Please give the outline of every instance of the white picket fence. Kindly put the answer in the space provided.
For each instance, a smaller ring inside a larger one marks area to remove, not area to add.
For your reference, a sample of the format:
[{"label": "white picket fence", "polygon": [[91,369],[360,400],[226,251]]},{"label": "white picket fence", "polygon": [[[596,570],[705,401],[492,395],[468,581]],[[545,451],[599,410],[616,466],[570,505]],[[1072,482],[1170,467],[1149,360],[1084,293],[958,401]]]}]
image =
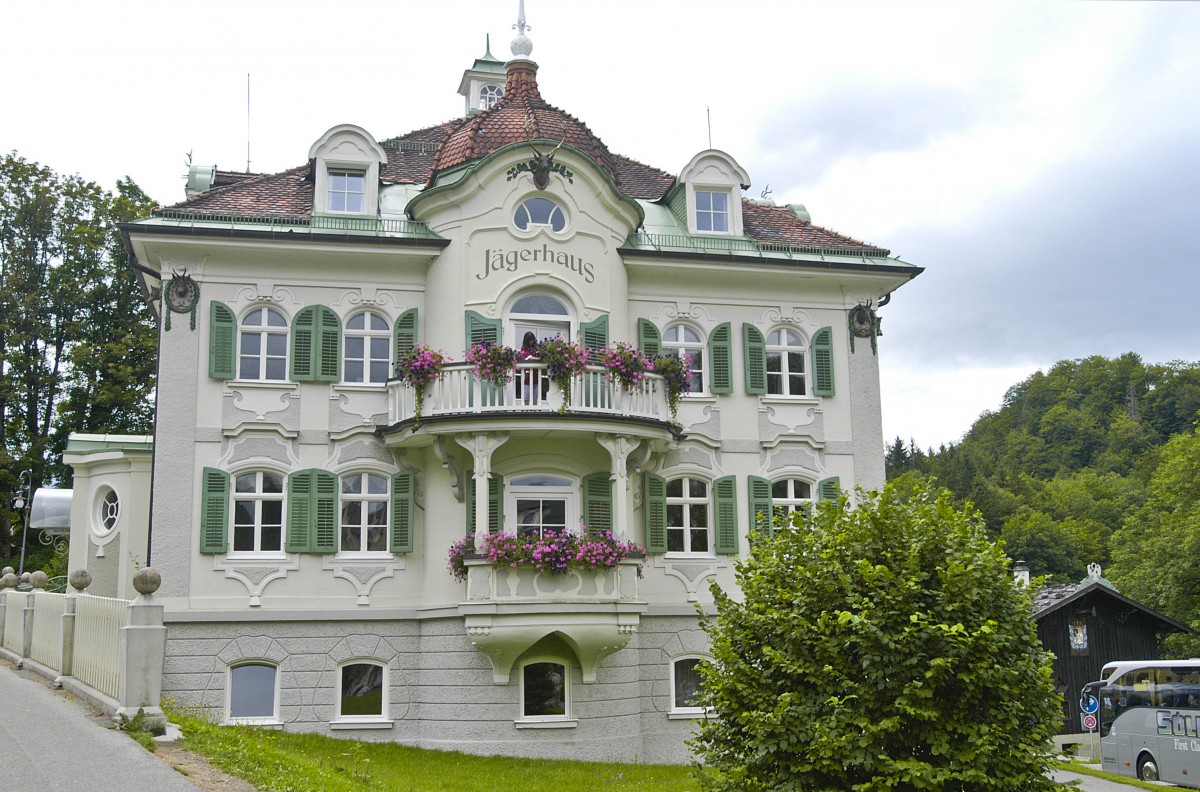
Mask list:
[{"label": "white picket fence", "polygon": [[62,618],[65,611],[66,595],[38,590],[33,592],[34,604],[34,618],[32,638],[31,658],[37,662],[61,672],[62,654]]},{"label": "white picket fence", "polygon": [[119,698],[120,672],[120,630],[123,625],[129,601],[82,594],[77,597],[73,675],[82,682],[114,698]]}]

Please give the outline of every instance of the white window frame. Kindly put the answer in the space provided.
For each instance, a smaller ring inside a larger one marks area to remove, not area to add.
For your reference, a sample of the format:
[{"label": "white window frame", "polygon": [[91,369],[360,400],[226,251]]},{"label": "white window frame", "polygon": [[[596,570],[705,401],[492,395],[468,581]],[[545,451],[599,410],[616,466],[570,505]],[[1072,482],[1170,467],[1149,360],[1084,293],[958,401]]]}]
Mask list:
[{"label": "white window frame", "polygon": [[[815,493],[816,487],[815,483],[798,476],[785,476],[771,479],[771,488],[773,517],[781,516],[788,518],[792,512],[814,508],[817,500]],[[775,493],[776,485],[786,482],[787,497],[778,497]],[[808,497],[803,497],[796,495],[796,484],[806,485],[809,493]]]},{"label": "white window frame", "polygon": [[[374,217],[378,215],[380,171],[388,162],[387,154],[372,135],[363,128],[350,124],[341,124],[326,131],[309,149],[308,160],[314,163],[313,213],[340,217]],[[363,174],[363,206],[360,212],[334,211],[330,203],[330,173],[353,172]]]},{"label": "white window frame", "polygon": [[[750,178],[746,171],[731,157],[723,151],[710,149],[700,152],[679,172],[678,181],[685,186],[685,196],[688,233],[707,236],[743,236],[743,224],[741,191],[750,187]],[[727,196],[727,226],[725,231],[701,230],[698,225],[697,192],[722,193]]]},{"label": "white window frame", "polygon": [[488,110],[502,99],[504,94],[504,89],[500,85],[494,84],[486,84],[480,87],[479,92],[478,106],[480,110]]},{"label": "white window frame", "polygon": [[[342,334],[342,361],[343,383],[354,385],[385,385],[391,372],[393,325],[385,314],[377,310],[368,309],[354,313],[347,319]],[[352,338],[362,339],[364,353],[360,356],[350,356],[349,345]],[[352,362],[362,364],[363,370],[362,380],[351,380],[348,373]],[[383,358],[373,356],[373,340],[382,339],[387,347]],[[372,379],[372,363],[381,360],[384,364],[383,379]],[[361,317],[365,327],[353,330],[350,325]],[[371,328],[373,318],[378,318],[384,325],[383,329]]]},{"label": "white window frame", "polygon": [[[667,557],[702,557],[707,558],[715,556],[714,544],[715,538],[713,527],[714,512],[712,482],[705,478],[689,473],[683,473],[666,480],[666,515]],[[705,508],[706,520],[707,548],[703,550],[692,550],[692,532],[700,529],[688,526],[692,509],[702,504]],[[673,527],[671,517],[672,506],[682,506],[683,525]],[[690,495],[689,481],[701,482],[705,488],[704,498]],[[670,550],[672,532],[682,531],[683,550]],[[680,496],[670,496],[670,489],[675,482],[683,482]]]},{"label": "white window frame", "polygon": [[[361,167],[336,167],[327,164],[326,199],[326,211],[331,214],[361,215],[365,213],[367,205],[366,171]],[[360,205],[356,208],[334,208],[339,196],[344,207],[349,204],[351,197],[356,197]],[[339,189],[335,186],[338,177],[346,179],[344,189]],[[356,185],[359,189],[350,189]]]},{"label": "white window frame", "polygon": [[[706,333],[694,325],[684,322],[676,322],[666,326],[662,331],[660,344],[664,354],[675,354],[687,353],[692,358],[689,367],[693,387],[699,380],[699,389],[694,387],[684,394],[685,398],[689,396],[702,396],[707,394],[707,388],[708,350]],[[699,340],[695,341],[683,339],[678,337],[687,332],[695,333]],[[687,350],[696,350],[700,355],[693,354]],[[696,366],[697,359],[701,364]]]},{"label": "white window frame", "polygon": [[[729,188],[702,186],[696,186],[693,193],[695,202],[692,219],[695,224],[696,232],[700,234],[728,235],[732,233],[733,221],[731,208],[733,199],[732,192]],[[725,199],[725,210],[717,210],[711,206],[717,197]],[[701,208],[701,195],[707,196],[708,208]],[[725,227],[720,229],[712,227],[719,217]],[[707,217],[710,228],[702,228],[701,217]]]},{"label": "white window frame", "polygon": [[[338,511],[337,558],[388,558],[392,556],[390,545],[391,523],[391,496],[390,475],[376,470],[353,470],[338,475]],[[383,525],[384,543],[384,550],[374,550],[364,549],[369,526],[367,519],[368,511],[365,505],[371,503],[382,503],[384,507],[385,521]],[[364,506],[360,510],[359,524],[359,549],[350,550],[343,548],[343,529],[349,527],[344,518],[344,507],[347,502],[358,502]],[[357,477],[363,485],[363,492],[349,493],[344,490],[344,481]],[[383,494],[368,492],[369,486],[368,476],[376,476],[384,482]]]},{"label": "white window frame", "polygon": [[[523,498],[544,500],[549,499],[562,499],[565,503],[565,531],[578,533],[581,525],[580,498],[580,483],[575,477],[532,471],[505,478],[505,518],[504,533],[518,535],[518,518],[517,501]],[[521,484],[521,480],[533,477],[557,479],[566,483],[545,485]]]},{"label": "white window frame", "polygon": [[676,683],[677,665],[682,662],[691,661],[711,661],[710,657],[699,655],[686,655],[671,659],[669,664],[670,696],[670,708],[668,712],[668,717],[674,719],[688,719],[705,716],[710,710],[702,706],[681,706],[677,699],[677,688]]},{"label": "white window frame", "polygon": [[[230,473],[229,522],[229,558],[262,558],[281,559],[286,558],[287,504],[287,490],[288,476],[280,471],[264,467],[253,467]],[[262,504],[267,501],[280,503],[279,550],[262,550]],[[238,501],[252,501],[254,510],[254,548],[250,550],[236,550],[237,512]],[[251,493],[240,493],[237,489],[237,481],[241,476],[253,475],[257,478],[255,491]],[[279,476],[281,484],[279,493],[267,493],[263,491],[264,475]]]},{"label": "white window frame", "polygon": [[[238,322],[236,358],[236,373],[238,381],[249,382],[284,383],[289,381],[290,318],[273,306],[257,304],[244,311]],[[271,336],[281,336],[283,340],[283,355],[267,355],[269,340]],[[281,378],[271,378],[267,376],[267,365],[270,360],[282,360],[283,373]],[[248,355],[243,353],[244,338],[258,336],[258,352]],[[255,361],[256,376],[244,377],[243,358]],[[273,313],[284,321],[282,326],[270,324],[270,317]],[[261,316],[264,324],[248,325],[247,321],[254,316]]]},{"label": "white window frame", "polygon": [[[793,328],[779,327],[771,330],[766,337],[765,351],[767,391],[767,396],[782,398],[805,398],[811,396],[811,387],[809,383],[809,364],[808,347],[802,334]],[[790,372],[788,354],[800,354],[800,373],[802,393],[790,393],[791,376],[797,372]],[[780,371],[772,373],[770,369],[770,359],[773,352],[779,355]],[[780,384],[780,391],[772,391],[772,377],[777,378]],[[796,343],[790,343],[792,335],[796,338]]]},{"label": "white window frame", "polygon": [[[374,658],[354,658],[339,663],[336,678],[335,703],[335,717],[331,724],[332,729],[363,728],[386,728],[391,726],[393,722],[390,718],[389,704],[390,692],[390,671],[388,664]],[[367,665],[382,669],[380,714],[369,714],[349,715],[342,712],[343,684],[343,675],[346,668],[354,665]]]},{"label": "white window frame", "polygon": [[[531,329],[540,341],[559,336],[568,341],[573,340],[578,332],[578,328],[572,303],[559,293],[544,290],[519,293],[509,303],[504,316],[504,337],[508,339],[508,345],[515,349],[521,349],[524,332]],[[543,297],[551,299],[562,306],[565,313],[559,314],[516,312],[513,307],[521,300],[530,297]]]},{"label": "white window frame", "polygon": [[[573,706],[571,677],[573,670],[571,662],[561,657],[553,656],[540,656],[526,659],[518,665],[519,688],[518,695],[519,716],[516,722],[517,728],[574,728],[578,721],[572,717]],[[527,715],[525,711],[525,672],[528,667],[542,663],[553,663],[563,668],[563,691],[564,711],[563,715]]]},{"label": "white window frame", "polygon": [[105,484],[97,488],[95,496],[95,505],[92,526],[92,532],[98,537],[106,537],[113,533],[120,522],[121,518],[122,505],[120,496],[112,486]]},{"label": "white window frame", "polygon": [[[544,232],[560,237],[568,233],[570,229],[570,216],[563,206],[561,202],[547,196],[538,194],[527,196],[517,203],[513,211],[512,221],[513,229],[521,235],[534,235],[539,232]],[[535,222],[527,205],[535,201],[541,201],[551,204],[553,208],[549,211],[549,222],[543,223]],[[560,214],[562,221],[562,228],[554,228],[554,213]],[[523,212],[526,224],[523,229],[519,224]]]},{"label": "white window frame", "polygon": [[[262,658],[245,658],[227,666],[224,708],[224,723],[264,726],[282,726],[279,716],[280,698],[280,669],[278,663]],[[270,667],[273,671],[272,712],[270,716],[250,716],[236,717],[232,715],[233,695],[233,678],[235,669],[249,666]]]}]

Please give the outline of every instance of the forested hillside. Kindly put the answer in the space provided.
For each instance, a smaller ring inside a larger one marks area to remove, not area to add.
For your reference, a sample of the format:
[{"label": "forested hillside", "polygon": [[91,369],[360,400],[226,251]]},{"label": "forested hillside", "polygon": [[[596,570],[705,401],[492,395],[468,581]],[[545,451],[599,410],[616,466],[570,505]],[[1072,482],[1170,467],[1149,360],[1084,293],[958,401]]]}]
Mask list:
[{"label": "forested hillside", "polygon": [[1114,359],[1096,357],[1062,362],[1010,388],[999,411],[984,414],[959,443],[926,452],[898,438],[886,449],[888,479],[902,484],[915,477],[932,477],[981,511],[993,536],[1004,539],[1010,557],[1027,561],[1034,575],[1049,575],[1055,583],[1082,580],[1088,564],[1097,561],[1122,592],[1180,620],[1200,626],[1200,433],[1200,363],[1147,364],[1132,352]]}]

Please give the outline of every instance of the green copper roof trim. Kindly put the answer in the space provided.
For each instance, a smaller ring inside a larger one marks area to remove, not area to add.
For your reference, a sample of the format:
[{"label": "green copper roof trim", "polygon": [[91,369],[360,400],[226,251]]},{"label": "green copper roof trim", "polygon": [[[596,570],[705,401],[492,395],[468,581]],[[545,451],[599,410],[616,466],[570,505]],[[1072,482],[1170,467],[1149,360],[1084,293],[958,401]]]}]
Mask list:
[{"label": "green copper roof trim", "polygon": [[494,57],[490,51],[490,33],[485,38],[485,54],[481,57],[475,60],[472,69],[478,71],[484,71],[496,73],[505,73],[506,70],[504,62]]},{"label": "green copper roof trim", "polygon": [[886,250],[869,246],[823,247],[767,243],[745,237],[674,234],[662,234],[638,232],[630,236],[626,242],[626,248],[657,250],[671,250],[708,251],[732,253],[743,252],[758,254],[778,254],[786,257],[801,256],[834,256],[866,260],[890,260]]},{"label": "green copper roof trim", "polygon": [[271,213],[250,214],[193,212],[173,209],[163,209],[151,219],[169,223],[232,226],[286,230],[297,229],[361,234],[377,236],[396,235],[441,241],[441,236],[430,230],[424,222],[405,219],[327,215],[306,215]]},{"label": "green copper roof trim", "polygon": [[82,455],[120,450],[149,452],[153,450],[153,437],[145,435],[72,434],[69,438],[64,454]]},{"label": "green copper roof trim", "polygon": [[[636,210],[639,227],[645,220],[645,213],[639,202],[623,193],[611,176],[586,153],[568,144],[548,139],[535,139],[508,144],[479,159],[471,160],[438,173],[435,184],[412,199],[405,208],[407,214],[415,214],[414,209],[428,196],[437,194],[451,188],[464,179],[467,175],[492,159],[502,156],[514,149],[523,148],[531,144],[537,144],[575,153],[580,157],[595,171],[600,174],[619,199]],[[455,177],[451,183],[444,183],[449,176]]]}]

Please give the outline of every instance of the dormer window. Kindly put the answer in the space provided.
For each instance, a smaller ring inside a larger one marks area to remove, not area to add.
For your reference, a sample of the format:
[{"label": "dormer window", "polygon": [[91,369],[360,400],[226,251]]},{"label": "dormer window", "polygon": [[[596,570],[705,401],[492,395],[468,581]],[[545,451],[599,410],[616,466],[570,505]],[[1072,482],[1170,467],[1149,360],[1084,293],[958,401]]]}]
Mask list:
[{"label": "dormer window", "polygon": [[749,176],[734,159],[724,152],[710,149],[699,153],[681,170],[679,177],[680,185],[669,199],[678,217],[686,217],[688,234],[700,234],[741,236],[743,232],[741,191],[749,187]]},{"label": "dormer window", "polygon": [[327,211],[337,213],[351,213],[360,214],[364,212],[366,203],[365,174],[360,171],[329,169],[328,174],[328,196]]},{"label": "dormer window", "polygon": [[697,189],[695,193],[696,213],[695,220],[697,231],[708,232],[729,233],[729,192]]},{"label": "dormer window", "polygon": [[387,162],[387,154],[365,129],[349,124],[333,127],[310,147],[309,158],[313,165],[313,214],[377,216],[380,173]]},{"label": "dormer window", "polygon": [[481,110],[487,110],[499,102],[503,95],[503,89],[497,85],[492,84],[490,85],[484,85],[480,90],[479,106]]}]

